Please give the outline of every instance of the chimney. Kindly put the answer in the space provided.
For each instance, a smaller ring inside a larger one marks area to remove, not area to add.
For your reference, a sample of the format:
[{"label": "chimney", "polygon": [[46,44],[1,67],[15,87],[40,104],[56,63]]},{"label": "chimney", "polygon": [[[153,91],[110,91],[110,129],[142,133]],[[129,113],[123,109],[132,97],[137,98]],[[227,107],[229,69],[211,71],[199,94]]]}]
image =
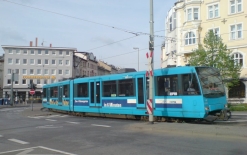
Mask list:
[{"label": "chimney", "polygon": [[38,38],[36,38],[36,48],[38,45]]},{"label": "chimney", "polygon": [[32,41],[30,41],[30,47],[32,47]]},{"label": "chimney", "polygon": [[50,47],[52,47],[52,44],[50,44]]}]

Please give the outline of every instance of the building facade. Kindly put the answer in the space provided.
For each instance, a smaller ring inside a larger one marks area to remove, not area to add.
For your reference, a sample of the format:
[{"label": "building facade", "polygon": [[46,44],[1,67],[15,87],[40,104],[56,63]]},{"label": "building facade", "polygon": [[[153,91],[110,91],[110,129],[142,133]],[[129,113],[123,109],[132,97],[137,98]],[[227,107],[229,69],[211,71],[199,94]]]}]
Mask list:
[{"label": "building facade", "polygon": [[37,84],[37,88],[35,93],[34,98],[40,98],[42,93],[42,87],[43,85],[59,81],[65,78],[72,78],[74,73],[73,64],[73,58],[74,52],[78,49],[72,48],[48,47],[32,46],[32,42],[30,42],[30,46],[15,46],[1,45],[5,53],[4,56],[4,61],[3,92],[3,97],[6,98],[10,97],[12,81],[11,80],[12,73],[14,73],[16,78],[13,82],[13,92],[14,92],[13,96],[18,98],[18,101],[28,100],[31,97],[29,93],[30,89],[27,85],[31,83]]},{"label": "building facade", "polygon": [[170,65],[175,66],[183,66],[187,64],[192,50],[197,49],[199,44],[203,43],[204,36],[209,30],[213,30],[215,34],[219,36],[223,39],[223,43],[231,50],[231,54],[234,58],[236,62],[242,66],[240,78],[240,85],[233,88],[227,91],[228,98],[229,102],[242,102],[247,103],[247,63],[246,59],[247,55],[247,30],[245,29],[247,22],[247,1],[241,0],[178,0],[171,9],[168,13],[166,20],[166,35],[165,48],[162,48],[162,62],[161,66],[166,67]]}]

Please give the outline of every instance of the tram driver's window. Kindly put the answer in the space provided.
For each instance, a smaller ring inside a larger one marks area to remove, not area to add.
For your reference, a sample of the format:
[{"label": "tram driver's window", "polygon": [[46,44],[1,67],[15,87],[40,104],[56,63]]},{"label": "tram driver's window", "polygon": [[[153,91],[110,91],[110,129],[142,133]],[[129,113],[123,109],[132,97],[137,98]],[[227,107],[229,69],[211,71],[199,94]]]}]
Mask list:
[{"label": "tram driver's window", "polygon": [[182,76],[183,91],[183,95],[199,95],[200,93],[199,85],[197,81],[197,79],[195,75],[196,74],[185,74],[183,75]]}]

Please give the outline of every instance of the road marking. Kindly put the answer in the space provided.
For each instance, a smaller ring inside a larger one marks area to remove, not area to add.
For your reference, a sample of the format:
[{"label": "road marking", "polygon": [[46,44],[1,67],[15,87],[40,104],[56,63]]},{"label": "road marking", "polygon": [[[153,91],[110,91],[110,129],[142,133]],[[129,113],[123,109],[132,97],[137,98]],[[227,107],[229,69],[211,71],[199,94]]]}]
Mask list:
[{"label": "road marking", "polygon": [[112,127],[110,126],[104,125],[92,124],[90,125],[94,126],[107,127]]},{"label": "road marking", "polygon": [[67,123],[76,124],[80,124],[80,122],[74,122],[66,121]]},{"label": "road marking", "polygon": [[64,126],[57,126],[49,125],[46,125],[42,126],[38,126],[35,128],[60,128]]},{"label": "road marking", "polygon": [[56,121],[58,120],[47,119],[45,120],[52,121]]},{"label": "road marking", "polygon": [[11,141],[22,144],[30,144],[27,142],[16,139],[9,139],[7,140]]},{"label": "road marking", "polygon": [[[36,149],[42,149],[47,150],[58,153],[65,155],[77,155],[75,154],[74,154],[63,151],[53,149],[41,146],[36,146],[38,147],[33,147],[21,149],[14,150],[10,151],[0,152],[0,154],[7,154],[12,153],[12,154],[16,152],[19,153],[15,155],[32,155],[30,154],[26,154],[30,152],[31,152]],[[50,154],[45,153],[47,154],[34,154],[37,155],[48,155]],[[55,155],[53,154],[55,153],[51,154],[50,155]],[[21,151],[23,152],[18,152]]]},{"label": "road marking", "polygon": [[74,154],[62,151],[49,148],[41,146],[38,147],[40,148],[47,149],[48,150],[61,153],[68,155],[77,155],[75,154]]},{"label": "road marking", "polygon": [[44,118],[46,116],[27,116],[30,118],[36,118],[34,119]]}]

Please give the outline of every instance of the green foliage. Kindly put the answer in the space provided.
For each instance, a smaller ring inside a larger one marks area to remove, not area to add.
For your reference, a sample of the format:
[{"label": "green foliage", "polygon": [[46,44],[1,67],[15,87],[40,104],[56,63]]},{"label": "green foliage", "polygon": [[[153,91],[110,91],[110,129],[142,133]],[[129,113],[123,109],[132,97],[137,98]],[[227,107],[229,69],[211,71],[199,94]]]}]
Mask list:
[{"label": "green foliage", "polygon": [[247,111],[247,104],[228,104],[228,108],[229,107],[231,111]]},{"label": "green foliage", "polygon": [[227,47],[222,41],[221,37],[216,36],[213,31],[209,31],[206,35],[203,42],[204,43],[203,45],[199,45],[199,48],[195,50],[194,49],[189,61],[190,65],[197,66],[210,66],[219,69],[222,76],[223,80],[228,88],[238,85],[240,72],[241,70],[241,66],[236,63],[235,62],[232,56],[230,55],[231,51],[228,50]]}]

